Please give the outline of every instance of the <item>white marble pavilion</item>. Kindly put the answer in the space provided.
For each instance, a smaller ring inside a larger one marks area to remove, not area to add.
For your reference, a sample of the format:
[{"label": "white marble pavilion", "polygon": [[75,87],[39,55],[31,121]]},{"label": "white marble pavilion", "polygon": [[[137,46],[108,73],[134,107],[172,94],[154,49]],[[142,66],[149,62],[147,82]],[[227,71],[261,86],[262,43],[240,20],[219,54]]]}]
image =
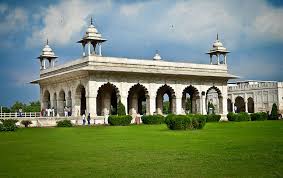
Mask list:
[{"label": "white marble pavilion", "polygon": [[227,53],[229,53],[217,37],[211,49],[208,53],[210,57],[208,64],[203,64],[172,62],[163,59],[158,53],[151,59],[133,59],[103,56],[101,49],[102,43],[106,41],[97,30],[91,21],[90,25],[87,29],[82,39],[78,41],[83,46],[83,53],[81,58],[72,61],[61,65],[56,65],[55,61],[57,58],[47,42],[39,57],[41,66],[39,79],[30,82],[40,85],[40,97],[42,109],[54,108],[58,116],[63,116],[66,107],[71,109],[72,116],[79,116],[85,113],[89,113],[93,116],[105,116],[116,113],[117,107],[117,102],[120,100],[126,108],[126,113],[134,116],[137,114],[162,114],[163,102],[164,95],[168,96],[170,104],[170,112],[177,114],[184,114],[186,111],[186,100],[191,101],[191,113],[207,114],[208,95],[211,92],[216,94],[218,104],[217,113],[223,115],[222,119],[226,119],[228,90],[227,83],[229,79],[236,78],[234,75],[229,74],[227,67]]}]

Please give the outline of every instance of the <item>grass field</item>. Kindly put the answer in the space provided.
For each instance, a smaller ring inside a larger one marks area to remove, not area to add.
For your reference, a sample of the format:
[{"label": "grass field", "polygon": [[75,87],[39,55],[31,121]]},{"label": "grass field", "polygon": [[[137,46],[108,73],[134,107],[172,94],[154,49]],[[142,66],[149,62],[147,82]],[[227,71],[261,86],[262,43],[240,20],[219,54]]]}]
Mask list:
[{"label": "grass field", "polygon": [[203,130],[187,131],[169,131],[165,125],[149,126],[144,125],[121,127],[100,126],[94,127],[54,128],[22,128],[13,133],[0,133],[0,177],[123,177],[283,177],[283,121],[257,121],[259,122],[221,123],[208,123]]}]

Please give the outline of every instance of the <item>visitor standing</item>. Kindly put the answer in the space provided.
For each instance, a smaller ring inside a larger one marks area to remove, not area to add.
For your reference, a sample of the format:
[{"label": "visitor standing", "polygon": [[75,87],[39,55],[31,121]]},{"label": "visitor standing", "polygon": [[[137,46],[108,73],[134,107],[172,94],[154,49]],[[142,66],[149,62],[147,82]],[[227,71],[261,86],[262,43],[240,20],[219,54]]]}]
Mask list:
[{"label": "visitor standing", "polygon": [[86,117],[84,113],[82,117],[83,121],[83,125],[85,125],[86,121]]},{"label": "visitor standing", "polygon": [[88,123],[89,126],[90,124],[90,119],[91,121],[90,114],[89,112],[87,119]]},{"label": "visitor standing", "polygon": [[64,107],[64,113],[65,117],[68,117],[68,112],[67,107]]}]

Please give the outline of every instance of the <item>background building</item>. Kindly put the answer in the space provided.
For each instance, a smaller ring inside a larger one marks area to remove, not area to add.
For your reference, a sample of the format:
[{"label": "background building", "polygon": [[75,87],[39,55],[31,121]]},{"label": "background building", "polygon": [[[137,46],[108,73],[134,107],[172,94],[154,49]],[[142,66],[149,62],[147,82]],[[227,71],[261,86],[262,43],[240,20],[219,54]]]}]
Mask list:
[{"label": "background building", "polygon": [[228,111],[230,112],[234,111],[235,112],[248,112],[250,113],[271,111],[273,103],[277,105],[279,112],[283,113],[283,82],[269,81],[241,81],[237,82],[228,84]]}]

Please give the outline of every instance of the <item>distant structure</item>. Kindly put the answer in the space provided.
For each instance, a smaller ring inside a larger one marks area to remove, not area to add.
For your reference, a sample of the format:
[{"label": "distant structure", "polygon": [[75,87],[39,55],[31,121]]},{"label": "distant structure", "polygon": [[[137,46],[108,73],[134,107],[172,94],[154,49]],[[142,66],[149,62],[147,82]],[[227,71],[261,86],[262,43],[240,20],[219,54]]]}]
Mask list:
[{"label": "distant structure", "polygon": [[[157,50],[153,59],[144,60],[102,56],[101,44],[106,41],[94,26],[92,20],[83,37],[78,43],[82,44],[83,50],[82,57],[76,60],[60,65],[55,65],[54,61],[57,57],[47,43],[40,56],[41,67],[39,79],[30,82],[40,86],[40,99],[42,109],[53,108],[57,116],[64,116],[64,108],[69,108],[72,116],[77,117],[83,114],[89,113],[93,116],[107,116],[112,114],[116,114],[118,101],[122,102],[126,109],[126,113],[134,117],[138,114],[163,114],[163,106],[164,96],[167,95],[169,99],[171,113],[179,114],[183,114],[188,112],[193,113],[207,114],[208,110],[208,104],[211,94],[218,99],[212,101],[217,105],[216,113],[222,115],[222,120],[226,120],[228,90],[227,81],[237,77],[228,73],[226,56],[228,52],[218,38],[218,35],[209,54],[211,58],[209,64],[182,63],[180,62],[170,62],[163,60]],[[217,56],[217,62],[213,64],[211,56]],[[186,104],[189,100],[190,104],[189,112]],[[44,60],[49,61],[49,65],[45,64]],[[224,56],[222,62],[219,56]]]},{"label": "distant structure", "polygon": [[[221,64],[225,64],[226,66],[227,62],[227,54],[230,53],[223,45],[220,41],[218,35],[217,33],[216,41],[213,44],[213,48],[208,52],[206,53],[210,55],[210,64],[219,64],[217,65]],[[215,62],[213,63],[213,56],[216,56],[216,63]],[[221,57],[222,55],[223,59],[221,61]]]},{"label": "distant structure", "polygon": [[264,112],[271,111],[273,103],[275,103],[282,114],[283,112],[283,82],[269,81],[255,81],[249,80],[251,81],[241,81],[233,83],[228,83],[228,99],[227,103],[228,108],[227,108],[229,112],[246,112],[250,113],[259,112]]}]

